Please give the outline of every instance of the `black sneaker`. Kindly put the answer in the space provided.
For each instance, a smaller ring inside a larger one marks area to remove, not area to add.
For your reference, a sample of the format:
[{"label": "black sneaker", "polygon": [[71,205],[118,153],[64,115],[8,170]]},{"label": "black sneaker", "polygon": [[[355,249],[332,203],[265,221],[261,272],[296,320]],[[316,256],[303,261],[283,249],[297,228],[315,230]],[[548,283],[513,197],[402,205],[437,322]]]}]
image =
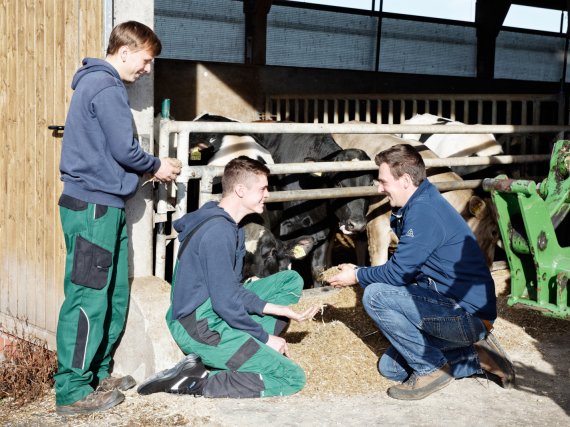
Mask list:
[{"label": "black sneaker", "polygon": [[136,385],[136,382],[132,376],[129,375],[121,377],[114,377],[110,376],[101,381],[101,382],[97,388],[98,391],[109,391],[115,389],[122,391],[128,390]]},{"label": "black sneaker", "polygon": [[115,406],[123,401],[125,397],[121,392],[116,389],[104,392],[98,391],[93,392],[81,400],[80,400],[68,405],[56,405],[56,413],[59,415],[73,415],[88,414],[107,410]]},{"label": "black sneaker", "polygon": [[184,394],[201,395],[203,386],[208,374],[207,370],[201,361],[200,357],[191,353],[186,356],[172,368],[161,371],[148,378],[138,387],[137,392],[142,395],[146,395],[158,392],[163,392],[179,394]]}]

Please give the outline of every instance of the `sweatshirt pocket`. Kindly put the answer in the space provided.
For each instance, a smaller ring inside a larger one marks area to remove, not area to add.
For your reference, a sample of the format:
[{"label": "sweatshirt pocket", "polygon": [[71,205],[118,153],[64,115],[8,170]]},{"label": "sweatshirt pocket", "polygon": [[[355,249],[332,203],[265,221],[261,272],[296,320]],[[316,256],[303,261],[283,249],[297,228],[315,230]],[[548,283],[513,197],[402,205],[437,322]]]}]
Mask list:
[{"label": "sweatshirt pocket", "polygon": [[76,239],[71,277],[72,282],[78,285],[94,289],[101,289],[105,287],[108,281],[109,271],[112,264],[112,253],[109,251],[89,241],[78,235]]}]

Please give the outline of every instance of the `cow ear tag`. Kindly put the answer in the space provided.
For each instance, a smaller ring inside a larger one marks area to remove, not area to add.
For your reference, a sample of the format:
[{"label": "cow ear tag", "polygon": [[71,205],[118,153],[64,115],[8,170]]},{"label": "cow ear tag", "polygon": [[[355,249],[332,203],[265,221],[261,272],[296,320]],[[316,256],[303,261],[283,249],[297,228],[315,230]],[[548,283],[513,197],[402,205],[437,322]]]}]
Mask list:
[{"label": "cow ear tag", "polygon": [[295,259],[299,259],[305,257],[306,255],[306,253],[302,245],[296,245],[293,249],[293,255]]},{"label": "cow ear tag", "polygon": [[469,201],[469,210],[472,215],[476,218],[480,218],[483,214],[483,211],[485,207],[485,201],[480,198],[476,196],[472,196],[470,200]]},{"label": "cow ear tag", "polygon": [[201,159],[201,152],[199,148],[200,147],[195,147],[193,148],[192,148],[190,156],[192,161],[200,161]]}]

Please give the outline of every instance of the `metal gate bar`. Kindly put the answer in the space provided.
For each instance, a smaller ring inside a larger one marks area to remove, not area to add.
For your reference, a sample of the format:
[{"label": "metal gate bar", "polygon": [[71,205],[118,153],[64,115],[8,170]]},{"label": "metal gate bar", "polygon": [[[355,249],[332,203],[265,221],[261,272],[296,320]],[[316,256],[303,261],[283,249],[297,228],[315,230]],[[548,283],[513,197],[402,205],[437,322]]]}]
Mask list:
[{"label": "metal gate bar", "polygon": [[[184,165],[182,173],[176,181],[176,205],[174,209],[174,219],[182,216],[186,211],[188,192],[188,180],[193,179],[200,179],[200,205],[212,197],[212,186],[214,178],[222,175],[223,167],[208,166],[188,167],[189,133],[242,133],[249,134],[272,133],[305,133],[309,134],[336,133],[364,134],[427,133],[465,134],[470,133],[557,133],[569,131],[570,127],[550,126],[477,125],[448,127],[429,125],[381,125],[359,124],[316,124],[282,123],[190,122],[182,122],[163,120],[161,124],[159,144],[159,157],[167,157],[170,152],[170,135],[175,134],[174,142],[177,150],[177,157]],[[168,189],[172,190],[172,186],[160,184],[159,195],[155,217],[158,231],[156,241],[155,275],[164,279],[166,267],[166,247],[169,241],[174,239],[174,253],[178,252],[178,242],[173,236],[166,236],[164,224],[168,221],[168,212],[173,210],[167,204]],[[269,165],[272,174],[322,172],[340,170],[373,170],[377,168],[373,161],[367,162],[325,162],[294,164],[283,164]],[[474,165],[522,163],[548,160],[548,155],[531,155],[529,156],[508,156],[435,159],[426,159],[426,166]],[[340,189],[331,193],[326,197],[354,197],[355,191],[360,191],[363,196],[375,194],[374,188],[356,189]],[[315,197],[313,193],[297,194],[274,194],[275,202],[277,197],[293,197],[297,200]],[[465,186],[480,184],[466,183]]]}]

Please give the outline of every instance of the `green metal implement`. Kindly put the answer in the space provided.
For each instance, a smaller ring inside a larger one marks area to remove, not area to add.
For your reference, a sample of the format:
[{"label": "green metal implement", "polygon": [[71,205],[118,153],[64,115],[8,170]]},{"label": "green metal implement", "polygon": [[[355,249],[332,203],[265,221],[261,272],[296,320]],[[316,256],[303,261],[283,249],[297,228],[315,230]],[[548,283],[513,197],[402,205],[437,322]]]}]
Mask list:
[{"label": "green metal implement", "polygon": [[549,316],[564,318],[570,316],[570,312],[567,285],[570,277],[570,248],[560,246],[557,230],[570,210],[570,140],[561,140],[554,145],[547,178],[537,185],[534,181],[509,179],[503,174],[494,179],[487,178],[483,182],[483,188],[490,192],[497,209],[499,226],[511,274],[511,294],[507,304],[513,306],[522,306],[538,310]]}]

